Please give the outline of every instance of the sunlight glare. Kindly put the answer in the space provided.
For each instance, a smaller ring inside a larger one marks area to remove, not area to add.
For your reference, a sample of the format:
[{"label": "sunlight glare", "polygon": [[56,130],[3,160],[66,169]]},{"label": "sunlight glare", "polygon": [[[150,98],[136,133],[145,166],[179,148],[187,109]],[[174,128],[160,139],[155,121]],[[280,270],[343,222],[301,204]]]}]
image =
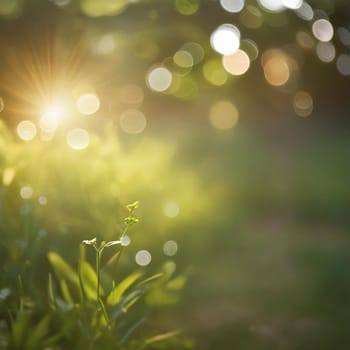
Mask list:
[{"label": "sunlight glare", "polygon": [[64,114],[64,112],[63,107],[62,107],[58,105],[50,105],[43,114],[39,121],[39,125],[41,129],[45,132],[50,133],[54,132],[58,127],[59,126],[59,122],[62,118]]}]

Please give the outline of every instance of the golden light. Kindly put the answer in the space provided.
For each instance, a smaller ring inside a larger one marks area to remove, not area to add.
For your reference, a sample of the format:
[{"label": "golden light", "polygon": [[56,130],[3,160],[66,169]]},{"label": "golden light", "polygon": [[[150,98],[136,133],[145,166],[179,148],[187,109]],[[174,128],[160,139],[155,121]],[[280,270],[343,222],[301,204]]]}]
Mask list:
[{"label": "golden light", "polygon": [[34,123],[28,120],[24,120],[19,123],[17,127],[17,133],[20,138],[25,141],[29,141],[35,138],[37,131],[36,127]]},{"label": "golden light", "polygon": [[314,35],[319,41],[326,42],[330,41],[333,37],[334,33],[334,30],[332,25],[328,20],[324,19],[318,19],[313,23],[312,27],[312,31]]},{"label": "golden light", "polygon": [[163,207],[163,211],[164,215],[170,218],[174,218],[179,215],[180,209],[179,205],[175,202],[167,202]]},{"label": "golden light", "polygon": [[78,110],[81,114],[87,115],[91,115],[96,113],[100,107],[100,101],[99,97],[95,94],[91,93],[87,93],[80,96],[79,97],[76,102],[76,106]]},{"label": "golden light", "polygon": [[64,108],[58,105],[50,105],[43,114],[39,121],[39,125],[41,129],[45,132],[50,133],[52,133],[58,128],[60,120],[62,119],[64,115]]},{"label": "golden light", "polygon": [[146,81],[150,89],[155,91],[158,92],[163,92],[167,90],[170,86],[172,81],[172,74],[167,68],[163,67],[156,67],[151,70],[148,74]]},{"label": "golden light", "polygon": [[264,52],[262,56],[261,61],[263,67],[264,73],[265,78],[268,83],[273,86],[280,86],[285,85],[288,81],[290,77],[290,69],[288,64],[287,57],[280,51],[276,49],[272,49]]},{"label": "golden light", "polygon": [[90,140],[90,138],[89,133],[85,130],[81,128],[76,128],[69,131],[68,132],[66,137],[67,143],[72,149],[77,150],[82,150],[88,147]]},{"label": "golden light", "polygon": [[0,99],[0,111],[1,113],[4,109],[5,105],[3,100],[1,96]]},{"label": "golden light", "polygon": [[231,24],[224,24],[220,26],[211,34],[210,41],[212,48],[217,52],[223,55],[230,55],[234,53],[238,50],[240,43],[240,33],[239,29],[235,26]]},{"label": "golden light", "polygon": [[12,182],[15,176],[16,172],[14,168],[5,168],[4,172],[3,173],[3,185],[5,186],[9,186]]},{"label": "golden light", "polygon": [[308,93],[304,91],[298,91],[295,95],[293,99],[293,107],[296,114],[301,117],[305,117],[309,116],[312,112],[313,110],[313,101],[312,96]]},{"label": "golden light", "polygon": [[212,105],[209,115],[209,119],[213,127],[217,129],[223,130],[227,130],[233,128],[237,123],[239,118],[239,114],[238,110],[234,104],[228,101],[220,101]]},{"label": "golden light", "polygon": [[138,110],[134,109],[129,109],[124,111],[121,115],[120,119],[120,123],[121,129],[125,132],[129,134],[138,134],[144,131],[146,124],[147,123],[146,118],[142,112]]},{"label": "golden light", "polygon": [[242,75],[247,72],[250,66],[250,61],[249,57],[246,52],[242,51],[244,50],[239,49],[232,55],[227,56],[223,56],[223,60],[222,60],[225,70],[229,73],[237,76]]}]

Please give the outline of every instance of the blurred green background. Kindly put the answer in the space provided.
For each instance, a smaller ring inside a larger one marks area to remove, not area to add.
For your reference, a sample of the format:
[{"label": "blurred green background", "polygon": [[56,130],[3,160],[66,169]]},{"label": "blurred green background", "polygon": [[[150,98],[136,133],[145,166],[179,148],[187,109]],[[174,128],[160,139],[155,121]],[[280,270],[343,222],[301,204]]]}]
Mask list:
[{"label": "blurred green background", "polygon": [[83,238],[115,239],[125,212],[123,206],[138,199],[141,204],[138,214],[141,220],[131,235],[132,243],[122,262],[125,269],[136,264],[134,258],[137,250],[146,249],[152,254],[152,262],[145,269],[154,270],[167,260],[175,262],[178,273],[189,277],[178,304],[170,305],[166,312],[154,313],[152,320],[154,329],[182,329],[193,338],[196,349],[333,349],[349,343],[350,305],[350,242],[348,229],[350,222],[350,140],[349,135],[350,7],[347,1],[247,0],[80,0],[1,0],[0,5],[0,118],[0,284],[0,289],[15,286],[18,273],[27,276],[27,287],[35,293],[46,280],[49,269],[46,256],[48,250],[56,251],[73,264]]}]

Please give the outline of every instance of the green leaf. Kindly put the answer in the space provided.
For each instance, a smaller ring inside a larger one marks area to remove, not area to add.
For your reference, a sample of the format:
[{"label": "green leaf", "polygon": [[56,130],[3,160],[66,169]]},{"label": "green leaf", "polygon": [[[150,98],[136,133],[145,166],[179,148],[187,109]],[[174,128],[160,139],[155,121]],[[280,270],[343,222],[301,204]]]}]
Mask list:
[{"label": "green leaf", "polygon": [[65,262],[65,261],[61,256],[54,252],[49,252],[48,254],[48,258],[54,269],[56,275],[59,280],[66,280],[70,282],[79,289],[79,279],[77,273],[73,270],[71,266]]},{"label": "green leaf", "polygon": [[143,286],[147,284],[163,277],[164,277],[164,273],[159,273],[155,274],[139,282],[136,286],[138,288]]},{"label": "green leaf", "polygon": [[115,305],[115,304],[119,303],[123,295],[126,291],[135,281],[141,277],[142,273],[140,272],[134,272],[128,276],[123,280],[112,290],[107,299],[107,303],[111,305]]},{"label": "green leaf", "polygon": [[179,290],[183,288],[186,282],[186,278],[183,276],[179,276],[169,281],[166,286],[168,290]]},{"label": "green leaf", "polygon": [[165,333],[154,336],[149,338],[144,341],[145,343],[145,345],[149,345],[160,342],[165,341],[176,336],[176,335],[180,334],[180,331],[174,331],[166,333]]},{"label": "green leaf", "polygon": [[130,337],[135,330],[145,321],[145,318],[141,318],[141,319],[135,322],[126,330],[124,334],[121,338],[120,340],[120,344],[122,344],[126,342]]},{"label": "green leaf", "polygon": [[64,298],[66,303],[70,304],[74,304],[73,299],[69,291],[68,285],[67,285],[66,281],[62,279],[61,281],[60,279],[60,285],[63,297]]},{"label": "green leaf", "polygon": [[50,272],[49,276],[48,287],[49,303],[50,307],[54,310],[56,309],[56,302],[54,294],[54,290],[52,276]]},{"label": "green leaf", "polygon": [[[80,264],[80,274],[82,283],[82,287],[84,290],[85,294],[88,299],[91,299],[96,300],[97,298],[96,294],[97,286],[97,277],[96,273],[94,269],[89,263],[84,260],[82,260]],[[103,293],[103,290],[101,286],[100,287],[100,295],[104,294]]]},{"label": "green leaf", "polygon": [[41,348],[41,343],[44,337],[47,335],[49,326],[50,317],[46,316],[39,322],[33,330],[31,330],[30,335],[25,348],[29,350],[36,350],[40,348]]}]

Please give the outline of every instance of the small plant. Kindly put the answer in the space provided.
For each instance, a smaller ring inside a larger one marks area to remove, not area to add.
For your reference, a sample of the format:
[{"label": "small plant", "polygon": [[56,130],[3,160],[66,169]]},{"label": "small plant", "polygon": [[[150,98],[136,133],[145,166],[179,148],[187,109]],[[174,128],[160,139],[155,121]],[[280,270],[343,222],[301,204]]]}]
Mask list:
[{"label": "small plant", "polygon": [[[38,350],[42,349],[61,350],[69,349],[142,350],[151,347],[164,345],[171,349],[173,344],[180,345],[176,339],[177,331],[155,335],[150,337],[146,336],[141,326],[146,321],[145,312],[147,307],[144,296],[153,294],[165,296],[170,292],[176,292],[176,288],[178,277],[172,279],[172,272],[167,269],[147,277],[139,270],[133,271],[119,281],[115,281],[111,275],[105,271],[104,267],[110,265],[117,266],[124,248],[129,244],[130,240],[127,235],[131,226],[139,221],[134,212],[138,206],[138,201],[127,206],[128,215],[124,220],[122,229],[118,240],[98,242],[97,238],[82,241],[80,249],[80,256],[77,269],[72,268],[60,255],[52,251],[48,253],[48,258],[53,268],[54,276],[49,273],[46,301],[36,302],[22,291],[16,309],[8,310],[8,317],[0,316],[0,349],[9,350]],[[95,263],[91,265],[86,257],[85,246],[91,246],[95,253]],[[109,247],[113,247],[117,250],[108,261],[104,264],[103,253]],[[29,298],[31,303],[23,302]]]}]

